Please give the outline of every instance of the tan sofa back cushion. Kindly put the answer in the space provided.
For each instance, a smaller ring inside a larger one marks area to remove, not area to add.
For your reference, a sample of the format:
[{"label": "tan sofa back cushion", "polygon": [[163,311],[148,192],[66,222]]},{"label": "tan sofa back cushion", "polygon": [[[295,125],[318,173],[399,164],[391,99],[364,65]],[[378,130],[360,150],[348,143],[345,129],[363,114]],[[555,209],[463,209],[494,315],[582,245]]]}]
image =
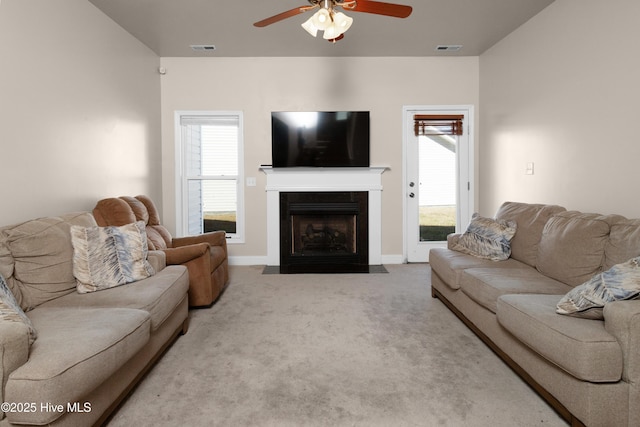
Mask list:
[{"label": "tan sofa back cushion", "polygon": [[605,271],[617,264],[623,263],[633,258],[640,256],[640,219],[629,219],[619,216],[611,226],[610,236],[605,248],[605,259],[603,269]]},{"label": "tan sofa back cushion", "polygon": [[566,211],[566,208],[556,205],[532,204],[513,202],[505,202],[499,209],[495,215],[496,219],[509,220],[515,221],[517,225],[516,233],[511,242],[511,257],[535,268],[537,259],[538,246],[541,239],[543,229],[549,218],[555,214]]},{"label": "tan sofa back cushion", "polygon": [[576,286],[588,281],[594,274],[601,273],[605,255],[604,251],[610,232],[610,226],[619,217],[612,215],[607,216],[570,211],[559,213],[550,218],[544,227],[537,255],[537,268],[542,274],[572,286]]},{"label": "tan sofa back cushion", "polygon": [[76,280],[73,274],[73,248],[71,242],[70,229],[71,225],[96,226],[93,216],[87,212],[66,214],[62,216],[35,219],[15,225],[0,228],[0,270],[23,310],[30,310],[43,303],[76,291]]}]

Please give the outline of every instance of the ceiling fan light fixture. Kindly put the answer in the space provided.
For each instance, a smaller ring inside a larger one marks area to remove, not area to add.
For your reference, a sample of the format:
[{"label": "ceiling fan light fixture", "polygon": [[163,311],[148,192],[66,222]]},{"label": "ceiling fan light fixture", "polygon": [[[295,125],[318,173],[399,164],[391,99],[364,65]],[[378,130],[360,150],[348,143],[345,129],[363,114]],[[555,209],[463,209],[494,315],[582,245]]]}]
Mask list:
[{"label": "ceiling fan light fixture", "polygon": [[318,28],[314,25],[313,21],[313,17],[311,17],[301,25],[308,33],[314,37],[317,37]]},{"label": "ceiling fan light fixture", "polygon": [[343,33],[347,31],[351,26],[353,22],[353,18],[350,17],[341,12],[338,12],[334,14],[333,18],[335,26],[340,29],[341,33]]},{"label": "ceiling fan light fixture", "polygon": [[327,41],[331,43],[335,43],[339,40],[343,39],[344,37],[344,33],[342,34],[340,34],[337,38],[333,39],[328,39]]},{"label": "ceiling fan light fixture", "polygon": [[320,30],[325,30],[328,26],[332,24],[331,14],[328,10],[324,8],[320,8],[312,17],[312,21],[315,27]]},{"label": "ceiling fan light fixture", "polygon": [[342,33],[338,27],[335,23],[331,23],[324,31],[323,38],[327,40],[330,40],[335,39]]}]

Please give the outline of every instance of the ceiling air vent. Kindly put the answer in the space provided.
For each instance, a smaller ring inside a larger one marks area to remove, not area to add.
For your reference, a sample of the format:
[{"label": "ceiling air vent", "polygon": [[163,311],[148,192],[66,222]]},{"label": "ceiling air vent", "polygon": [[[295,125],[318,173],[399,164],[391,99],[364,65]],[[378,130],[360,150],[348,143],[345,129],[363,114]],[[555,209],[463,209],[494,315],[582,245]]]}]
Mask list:
[{"label": "ceiling air vent", "polygon": [[212,51],[216,49],[215,46],[216,45],[192,45],[190,46],[193,51]]},{"label": "ceiling air vent", "polygon": [[449,51],[447,52],[459,51],[462,47],[462,45],[437,45],[436,49],[434,50],[439,51]]}]

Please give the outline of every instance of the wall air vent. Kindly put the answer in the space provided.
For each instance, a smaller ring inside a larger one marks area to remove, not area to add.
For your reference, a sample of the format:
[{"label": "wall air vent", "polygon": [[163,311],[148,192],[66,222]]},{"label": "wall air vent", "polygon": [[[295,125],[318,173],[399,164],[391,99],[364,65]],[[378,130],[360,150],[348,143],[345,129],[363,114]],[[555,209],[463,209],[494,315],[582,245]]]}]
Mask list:
[{"label": "wall air vent", "polygon": [[193,51],[212,51],[216,49],[215,45],[192,45],[190,46]]},{"label": "wall air vent", "polygon": [[450,51],[448,52],[459,51],[462,47],[462,45],[436,45],[438,46],[434,49],[437,51]]}]

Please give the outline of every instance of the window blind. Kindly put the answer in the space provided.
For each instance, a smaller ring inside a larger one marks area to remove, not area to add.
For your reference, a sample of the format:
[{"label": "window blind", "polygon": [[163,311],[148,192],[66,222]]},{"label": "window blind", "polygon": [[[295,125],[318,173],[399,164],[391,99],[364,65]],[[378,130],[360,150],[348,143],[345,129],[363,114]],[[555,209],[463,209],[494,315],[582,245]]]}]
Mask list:
[{"label": "window blind", "polygon": [[463,135],[463,115],[422,115],[416,114],[414,117],[414,128],[416,136],[441,135]]},{"label": "window blind", "polygon": [[210,126],[232,126],[239,127],[239,117],[232,115],[206,116],[185,116],[180,116],[180,124],[183,126],[193,125]]}]

